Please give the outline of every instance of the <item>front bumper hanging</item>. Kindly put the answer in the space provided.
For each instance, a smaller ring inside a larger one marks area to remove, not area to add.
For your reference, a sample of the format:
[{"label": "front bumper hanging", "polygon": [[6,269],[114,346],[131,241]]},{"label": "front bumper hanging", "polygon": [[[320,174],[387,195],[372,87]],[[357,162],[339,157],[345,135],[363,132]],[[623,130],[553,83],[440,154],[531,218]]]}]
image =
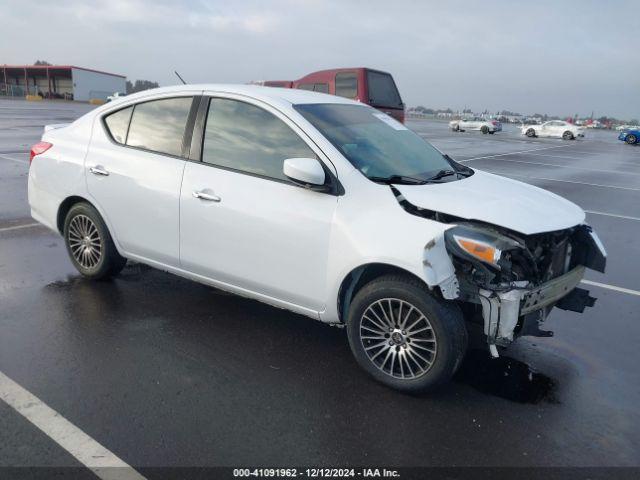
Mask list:
[{"label": "front bumper hanging", "polygon": [[[494,357],[498,357],[497,346],[506,346],[514,340],[514,331],[520,317],[543,309],[560,301],[569,299],[572,301],[566,303],[566,309],[581,311],[587,306],[592,306],[595,300],[585,290],[575,288],[583,278],[585,267],[579,266],[563,275],[536,287],[528,288],[529,282],[517,282],[514,289],[501,292],[480,289],[479,295],[484,321],[484,329],[491,353]],[[572,292],[578,291],[577,295]],[[585,291],[586,295],[580,293]]]}]

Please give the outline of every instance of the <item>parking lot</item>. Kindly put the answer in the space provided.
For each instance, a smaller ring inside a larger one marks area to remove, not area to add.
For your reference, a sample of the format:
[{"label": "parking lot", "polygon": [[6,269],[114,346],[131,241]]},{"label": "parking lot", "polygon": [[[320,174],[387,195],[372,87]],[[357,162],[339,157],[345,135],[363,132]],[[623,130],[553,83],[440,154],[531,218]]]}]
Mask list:
[{"label": "parking lot", "polygon": [[[367,377],[353,359],[343,330],[136,264],[129,264],[116,280],[91,283],[80,278],[69,261],[61,238],[30,219],[26,190],[29,146],[39,140],[44,124],[68,122],[92,108],[84,103],[0,101],[0,372],[39,399],[76,428],[151,479],[155,474],[144,467],[173,466],[563,466],[623,467],[640,466],[640,273],[640,148],[618,142],[614,131],[588,131],[585,140],[527,139],[513,125],[494,135],[451,132],[444,122],[410,120],[407,125],[455,159],[469,166],[530,183],[568,198],[583,208],[609,253],[606,275],[589,271],[584,284],[599,301],[582,315],[555,309],[545,326],[556,333],[553,338],[521,338],[496,361],[479,351],[471,351],[453,383],[430,395],[410,396],[387,389]],[[6,403],[0,401],[0,466],[81,466],[78,460]]]}]

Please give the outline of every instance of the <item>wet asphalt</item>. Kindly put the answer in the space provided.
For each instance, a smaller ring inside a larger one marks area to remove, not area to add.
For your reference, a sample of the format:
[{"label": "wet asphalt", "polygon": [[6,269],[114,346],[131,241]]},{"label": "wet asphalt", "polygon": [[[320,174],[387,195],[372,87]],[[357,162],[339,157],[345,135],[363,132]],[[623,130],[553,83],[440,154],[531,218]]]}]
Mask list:
[{"label": "wet asphalt", "polygon": [[[38,140],[44,124],[68,122],[91,108],[84,104],[0,101],[0,370],[129,464],[138,467],[169,466],[640,466],[640,296],[584,284],[599,301],[581,315],[556,309],[545,324],[556,335],[551,338],[521,338],[497,360],[490,360],[484,351],[471,351],[455,380],[434,394],[411,396],[392,391],[372,381],[355,365],[343,330],[182,279],[142,265],[130,264],[114,281],[90,282],[80,278],[68,260],[61,237],[40,226],[31,226],[26,190],[29,146]],[[526,139],[510,126],[495,135],[450,132],[445,122],[411,121],[407,124],[446,153],[470,166],[522,180],[565,196],[585,209],[609,252],[607,274],[587,273],[589,281],[640,291],[640,148],[618,142],[616,131],[589,131],[585,140]],[[79,466],[74,458],[0,400],[0,466]]]}]

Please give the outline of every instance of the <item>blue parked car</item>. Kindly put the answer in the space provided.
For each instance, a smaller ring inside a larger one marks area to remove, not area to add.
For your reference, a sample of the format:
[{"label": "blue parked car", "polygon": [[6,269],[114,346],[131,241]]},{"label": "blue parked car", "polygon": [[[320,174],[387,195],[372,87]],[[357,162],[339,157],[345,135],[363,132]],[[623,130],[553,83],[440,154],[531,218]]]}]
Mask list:
[{"label": "blue parked car", "polygon": [[627,129],[629,130],[624,130],[619,134],[618,139],[627,143],[631,145],[636,144],[640,142],[640,129]]}]

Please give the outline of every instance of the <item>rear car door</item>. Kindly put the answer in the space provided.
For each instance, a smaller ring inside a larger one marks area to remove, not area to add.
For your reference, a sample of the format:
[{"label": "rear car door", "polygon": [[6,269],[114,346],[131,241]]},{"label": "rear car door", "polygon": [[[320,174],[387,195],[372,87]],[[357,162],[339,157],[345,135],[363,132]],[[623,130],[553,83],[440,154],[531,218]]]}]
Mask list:
[{"label": "rear car door", "polygon": [[[283,163],[286,158],[307,157],[323,157],[298,127],[279,112],[268,106],[248,99],[211,97],[202,104],[196,125],[205,124],[203,129],[196,128],[192,144],[192,161],[185,166],[180,203],[180,251],[182,268],[244,291],[256,294],[264,300],[274,299],[298,311],[314,312],[323,310],[330,231],[338,197],[333,193],[323,193],[302,188],[286,178],[283,173]],[[324,165],[327,170],[334,168],[325,160]],[[203,139],[196,138],[201,131]]]},{"label": "rear car door", "polygon": [[103,116],[94,128],[94,133],[85,163],[88,190],[98,208],[107,221],[120,246],[127,254],[173,266],[179,265],[179,198],[181,181],[185,163],[183,142],[191,136],[186,134],[194,98],[192,94],[141,102]]}]

